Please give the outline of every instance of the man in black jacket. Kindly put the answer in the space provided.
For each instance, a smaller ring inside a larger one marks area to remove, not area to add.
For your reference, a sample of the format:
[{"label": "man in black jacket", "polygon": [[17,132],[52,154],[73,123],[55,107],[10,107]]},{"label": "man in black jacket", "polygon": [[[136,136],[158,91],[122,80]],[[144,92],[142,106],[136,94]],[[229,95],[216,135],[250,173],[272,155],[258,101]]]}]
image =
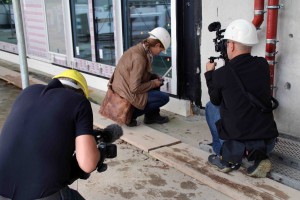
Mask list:
[{"label": "man in black jacket", "polygon": [[[232,22],[227,28],[224,34],[224,38],[226,42],[227,53],[229,61],[222,67],[215,70],[216,63],[207,62],[205,76],[208,88],[210,100],[206,107],[206,113],[207,121],[213,137],[213,149],[217,155],[210,155],[208,159],[209,163],[218,167],[219,171],[227,172],[231,171],[235,164],[240,165],[240,163],[234,162],[236,155],[245,156],[250,160],[254,160],[254,165],[247,169],[248,175],[255,177],[265,177],[271,169],[271,163],[268,157],[268,153],[273,150],[278,132],[272,111],[268,112],[263,112],[251,104],[253,104],[246,95],[242,88],[256,97],[265,107],[272,108],[271,97],[269,67],[267,62],[264,58],[251,56],[251,50],[254,45],[258,43],[257,34],[254,25],[247,21],[240,19]],[[238,79],[241,80],[240,84]]]}]

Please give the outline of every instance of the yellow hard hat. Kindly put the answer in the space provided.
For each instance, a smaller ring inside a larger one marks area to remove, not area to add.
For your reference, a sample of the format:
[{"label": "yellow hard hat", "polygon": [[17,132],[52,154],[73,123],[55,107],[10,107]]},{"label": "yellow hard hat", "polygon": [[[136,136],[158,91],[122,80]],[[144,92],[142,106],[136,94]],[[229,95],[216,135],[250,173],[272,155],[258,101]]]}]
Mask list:
[{"label": "yellow hard hat", "polygon": [[83,90],[84,93],[87,98],[89,97],[88,86],[86,80],[82,74],[76,70],[72,69],[69,69],[65,71],[60,74],[57,75],[52,78],[69,78],[74,80],[78,82]]}]

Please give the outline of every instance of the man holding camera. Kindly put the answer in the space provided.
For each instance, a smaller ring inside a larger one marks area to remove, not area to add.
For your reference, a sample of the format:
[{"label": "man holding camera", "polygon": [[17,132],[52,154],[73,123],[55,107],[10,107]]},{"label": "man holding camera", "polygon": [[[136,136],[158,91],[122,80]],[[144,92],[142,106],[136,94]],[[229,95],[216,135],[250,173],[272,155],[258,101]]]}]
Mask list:
[{"label": "man holding camera", "polygon": [[224,34],[224,43],[228,59],[225,66],[215,70],[216,62],[207,62],[205,76],[208,88],[210,99],[206,106],[206,117],[213,139],[212,147],[216,155],[208,156],[208,162],[223,172],[227,172],[240,167],[242,157],[245,156],[251,161],[255,161],[253,165],[247,169],[247,175],[254,177],[265,177],[271,169],[271,163],[267,156],[275,146],[275,139],[278,135],[276,124],[274,120],[272,110],[268,109],[268,112],[264,112],[260,109],[256,107],[247,95],[255,96],[260,103],[268,108],[272,107],[271,98],[269,66],[264,58],[251,56],[251,47],[258,43],[257,34],[256,29],[253,24],[245,20],[239,19],[229,24]]},{"label": "man holding camera", "polygon": [[6,120],[0,135],[0,199],[49,199],[53,200],[66,199],[84,199],[78,192],[68,187],[68,184],[80,177],[80,173],[88,178],[88,173],[94,171],[99,163],[105,156],[97,146],[95,138],[93,134],[93,117],[91,105],[88,99],[88,87],[85,79],[82,74],[75,70],[70,69],[54,77],[52,81],[47,85],[35,84],[23,90],[15,101],[10,113]]}]

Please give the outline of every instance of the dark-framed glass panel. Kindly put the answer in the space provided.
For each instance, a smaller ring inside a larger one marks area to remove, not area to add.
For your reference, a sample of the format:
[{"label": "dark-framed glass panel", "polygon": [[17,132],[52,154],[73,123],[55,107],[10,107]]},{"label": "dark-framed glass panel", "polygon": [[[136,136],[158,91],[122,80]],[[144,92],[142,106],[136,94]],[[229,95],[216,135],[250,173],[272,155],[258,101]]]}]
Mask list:
[{"label": "dark-framed glass panel", "polygon": [[71,14],[73,38],[74,53],[74,57],[83,59],[92,61],[91,44],[91,40],[89,24],[89,13],[88,0],[71,0]]},{"label": "dark-framed glass panel", "polygon": [[0,0],[0,41],[15,44],[17,44],[16,32],[15,27],[14,17],[13,10],[12,0]]},{"label": "dark-framed glass panel", "polygon": [[66,54],[65,35],[63,15],[62,0],[45,0],[45,7],[46,13],[47,27],[48,33],[49,49],[50,51],[55,53]]},{"label": "dark-framed glass panel", "polygon": [[114,32],[114,28],[113,9],[112,0],[94,0],[94,22],[96,50],[96,61],[105,64],[114,66],[116,64],[115,61],[115,49]]},{"label": "dark-framed glass panel", "polygon": [[[124,50],[126,50],[132,46],[140,42],[149,36],[148,32],[157,27],[162,27],[166,28],[171,35],[171,0],[159,0],[161,1],[153,0],[146,0],[142,1],[132,0],[124,0],[122,6],[123,15],[124,23],[123,21],[124,35]],[[161,53],[159,56],[155,56],[152,64],[153,72],[160,75],[166,75],[171,78],[171,45],[168,49],[166,54]]]}]

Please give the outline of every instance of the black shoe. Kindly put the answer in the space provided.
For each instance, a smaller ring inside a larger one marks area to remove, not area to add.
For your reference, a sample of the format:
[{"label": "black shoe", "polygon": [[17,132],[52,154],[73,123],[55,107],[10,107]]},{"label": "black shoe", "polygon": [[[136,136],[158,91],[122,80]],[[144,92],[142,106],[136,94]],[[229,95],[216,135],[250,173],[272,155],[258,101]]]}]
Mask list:
[{"label": "black shoe", "polygon": [[247,169],[247,175],[253,177],[262,178],[266,177],[268,172],[270,172],[272,165],[269,159],[265,159],[260,161],[255,161],[253,166],[251,166],[248,168]]},{"label": "black shoe", "polygon": [[221,163],[220,157],[216,155],[213,154],[209,156],[208,159],[208,163],[212,166],[216,167],[217,169],[218,170],[222,172],[227,173],[233,170],[232,169],[232,168]]},{"label": "black shoe", "polygon": [[169,118],[167,116],[163,116],[157,115],[152,117],[148,117],[145,115],[144,119],[144,123],[147,124],[154,124],[152,123],[163,124],[169,122]]},{"label": "black shoe", "polygon": [[131,121],[127,124],[125,124],[129,127],[134,127],[138,125],[137,120],[135,119],[131,119]]}]

